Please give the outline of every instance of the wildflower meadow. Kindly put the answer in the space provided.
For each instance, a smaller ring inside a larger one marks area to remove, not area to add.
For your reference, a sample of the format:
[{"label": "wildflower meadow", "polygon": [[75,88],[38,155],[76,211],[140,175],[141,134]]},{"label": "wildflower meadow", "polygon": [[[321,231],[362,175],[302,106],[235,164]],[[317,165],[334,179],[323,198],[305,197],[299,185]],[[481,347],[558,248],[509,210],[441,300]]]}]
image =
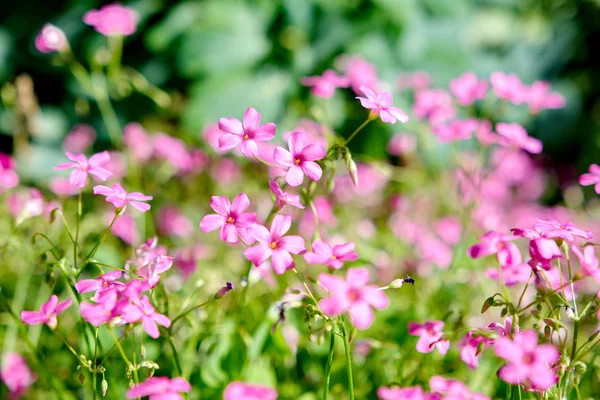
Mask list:
[{"label": "wildflower meadow", "polygon": [[[0,154],[0,397],[4,399],[62,399],[387,400],[600,399],[600,268],[598,256],[600,176],[600,155],[565,180],[549,167],[545,138],[537,136],[539,124],[570,108],[571,94],[541,76],[522,76],[488,59],[489,74],[466,67],[445,82],[424,66],[382,73],[376,57],[346,48],[328,58],[298,53],[308,67],[289,83],[289,102],[270,96],[279,90],[275,71],[250,74],[249,84],[236,92],[209,85],[196,87],[195,101],[146,76],[153,68],[138,69],[129,52],[145,52],[136,43],[139,30],[163,20],[149,17],[149,2],[96,4],[38,26],[28,45],[39,64],[67,78],[56,90],[77,94],[69,104],[71,124],[50,141],[51,157],[31,146],[49,140],[35,134],[47,121],[36,116],[43,101],[34,94],[39,83],[24,74],[2,83],[0,126],[9,126],[13,143]],[[164,18],[184,23],[199,6],[202,13],[225,16],[249,31],[229,42],[212,35],[215,54],[252,53],[244,34],[252,35],[252,25],[235,13],[247,2],[186,3]],[[220,110],[196,132],[187,128],[205,109]],[[318,15],[295,13],[299,4],[284,0],[289,20]],[[249,2],[267,14],[278,2]],[[133,119],[131,107],[148,109],[148,118]],[[86,32],[86,51],[70,32]],[[281,38],[284,45],[298,34],[284,29]],[[327,1],[308,2],[327,14]],[[183,33],[174,23],[171,35]],[[226,6],[231,14],[214,12]],[[274,114],[275,105],[288,111]]]}]

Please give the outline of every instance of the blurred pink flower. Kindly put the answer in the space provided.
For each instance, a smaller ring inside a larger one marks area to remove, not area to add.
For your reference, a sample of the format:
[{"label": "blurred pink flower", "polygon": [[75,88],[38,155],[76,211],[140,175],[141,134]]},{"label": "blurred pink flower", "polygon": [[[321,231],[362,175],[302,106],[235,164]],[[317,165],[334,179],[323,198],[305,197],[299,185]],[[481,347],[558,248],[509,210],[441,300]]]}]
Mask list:
[{"label": "blurred pink flower", "polygon": [[136,11],[129,7],[114,3],[115,4],[105,5],[98,10],[91,10],[85,13],[83,17],[83,22],[88,25],[92,26],[95,30],[105,36],[117,35],[130,36],[136,31],[136,27],[139,17]]},{"label": "blurred pink flower", "polygon": [[2,362],[2,366],[0,370],[0,378],[6,385],[11,394],[8,398],[17,398],[24,394],[27,390],[37,379],[37,378],[29,368],[25,359],[17,353],[8,352],[3,355]]},{"label": "blurred pink flower", "polygon": [[160,279],[160,274],[168,270],[172,267],[173,261],[173,257],[162,255],[160,255],[155,258],[151,260],[146,264],[142,266],[137,269],[137,274],[147,280],[149,288],[154,288]]},{"label": "blurred pink flower", "polygon": [[277,400],[278,394],[276,390],[269,387],[255,384],[249,384],[241,382],[231,382],[226,388],[223,394],[223,400]]},{"label": "blurred pink flower", "polygon": [[527,132],[519,123],[496,123],[496,131],[501,137],[499,143],[504,146],[509,147],[515,147],[526,151],[533,154],[538,154],[542,152],[543,143],[539,140],[528,136]]},{"label": "blurred pink flower", "polygon": [[239,166],[235,161],[228,158],[220,158],[213,167],[210,171],[211,178],[216,182],[220,184],[225,185],[238,180],[241,174],[241,170]]},{"label": "blurred pink flower", "polygon": [[540,239],[534,239],[530,241],[529,252],[532,259],[532,267],[537,267],[539,266],[546,270],[549,270],[551,266],[550,262],[554,259],[563,257],[562,253],[554,240],[550,239],[538,238]]},{"label": "blurred pink flower", "polygon": [[256,223],[248,232],[259,244],[245,249],[244,254],[255,266],[259,266],[270,258],[275,274],[283,274],[286,270],[294,268],[295,264],[291,254],[299,254],[305,250],[305,246],[304,239],[299,236],[283,236],[289,231],[292,221],[292,217],[285,215],[276,215],[273,219],[270,231],[265,227]]},{"label": "blurred pink flower", "polygon": [[557,109],[565,107],[565,98],[559,93],[550,91],[551,89],[550,83],[543,81],[536,81],[527,89],[526,101],[529,106],[530,113],[536,114],[545,109]]},{"label": "blurred pink flower", "polygon": [[323,264],[333,269],[339,269],[343,267],[345,261],[356,261],[360,255],[354,251],[355,247],[354,242],[349,242],[342,244],[333,246],[333,247],[320,240],[313,241],[312,248],[313,252],[307,252],[303,255],[308,264]]},{"label": "blurred pink flower", "polygon": [[593,238],[593,234],[590,232],[579,228],[572,223],[568,223],[563,225],[554,220],[550,220],[536,219],[537,223],[534,225],[534,229],[539,233],[542,238],[552,239],[559,238],[569,241],[573,241],[577,237],[589,240]]},{"label": "blurred pink flower", "polygon": [[84,154],[73,154],[67,151],[65,154],[72,162],[63,163],[53,168],[55,170],[60,170],[73,169],[69,176],[69,183],[73,186],[83,188],[87,181],[88,173],[102,181],[105,181],[112,176],[112,173],[103,167],[110,159],[110,154],[106,151],[98,153],[92,156],[88,159]]},{"label": "blurred pink flower", "polygon": [[397,156],[402,156],[407,154],[412,153],[416,150],[417,146],[417,141],[415,137],[410,134],[404,134],[399,133],[392,136],[387,145],[387,150],[390,155]]},{"label": "blurred pink flower", "polygon": [[356,328],[361,330],[369,328],[372,324],[374,320],[374,314],[371,308],[381,310],[386,308],[389,304],[389,300],[383,291],[379,290],[378,286],[369,285],[369,271],[365,268],[355,268],[347,270],[346,279],[327,274],[320,274],[318,280],[319,285],[323,286],[330,294],[330,296],[319,301],[319,306],[326,315],[331,316],[335,316],[339,315],[345,311],[349,312],[352,323]]},{"label": "blurred pink flower", "polygon": [[44,324],[48,325],[51,329],[55,329],[57,324],[57,316],[72,304],[72,299],[68,299],[62,302],[61,303],[56,295],[52,295],[47,302],[42,305],[39,312],[33,311],[21,311],[21,320],[25,323],[31,325]]},{"label": "blurred pink flower", "polygon": [[538,345],[538,333],[534,330],[528,330],[515,334],[512,340],[507,337],[501,337],[495,340],[494,350],[497,356],[509,362],[499,370],[498,374],[501,379],[510,384],[519,384],[534,390],[545,390],[550,388],[558,381],[558,377],[552,368],[554,364],[558,362],[560,355],[556,348],[550,344],[546,344]]},{"label": "blurred pink flower", "polygon": [[[135,221],[132,216],[127,213],[124,213],[114,222],[111,229],[111,233],[116,236],[122,239],[126,244],[133,245],[140,242],[140,234],[136,226]],[[107,224],[110,224],[114,216],[114,212],[106,215]]]},{"label": "blurred pink flower", "polygon": [[345,74],[349,79],[352,90],[357,94],[362,94],[361,86],[365,86],[374,90],[378,87],[378,77],[376,67],[361,57],[359,56],[353,56],[349,57],[345,56],[342,60],[342,64],[345,64]]},{"label": "blurred pink flower", "polygon": [[[495,332],[499,335],[503,337],[509,337],[511,334],[520,332],[521,330],[518,324],[518,317],[517,320],[517,324],[513,325],[513,318],[514,317],[510,316],[505,318],[503,323],[494,322],[488,325],[487,328]],[[488,339],[488,344],[493,344],[495,339]]]},{"label": "blurred pink flower", "polygon": [[490,231],[479,238],[480,242],[472,246],[467,250],[467,254],[474,259],[494,254],[496,254],[499,262],[501,266],[522,264],[522,257],[520,251],[516,245],[511,242],[519,238],[516,236]]},{"label": "blurred pink flower", "polygon": [[431,82],[431,76],[427,72],[423,71],[415,71],[413,72],[400,74],[397,80],[398,87],[401,89],[412,89],[416,91],[422,90],[428,88]]},{"label": "blurred pink flower", "polygon": [[76,124],[71,130],[64,139],[63,144],[63,150],[74,153],[83,153],[87,151],[93,144],[96,138],[96,134],[94,129],[91,125],[85,124]]},{"label": "blurred pink flower", "polygon": [[83,293],[92,291],[96,291],[93,297],[94,302],[98,302],[101,296],[106,292],[115,290],[117,286],[124,286],[125,284],[117,280],[122,276],[122,271],[116,270],[117,271],[112,271],[94,279],[86,279],[78,281],[75,285],[75,287],[78,293]]},{"label": "blurred pink flower", "polygon": [[177,268],[179,268],[184,279],[187,279],[190,275],[194,273],[197,267],[197,261],[201,259],[206,259],[212,255],[212,249],[207,246],[201,245],[194,245],[196,246],[179,249],[175,252],[174,263]]},{"label": "blurred pink flower", "polygon": [[585,276],[590,276],[598,283],[600,283],[600,276],[599,261],[596,255],[594,246],[590,245],[585,246],[582,252],[579,247],[575,245],[572,245],[571,249],[578,259],[581,267],[581,273]]},{"label": "blurred pink flower", "polygon": [[368,87],[364,86],[359,89],[366,97],[355,97],[360,100],[362,106],[367,109],[370,109],[372,114],[380,117],[383,122],[393,124],[398,120],[402,123],[408,122],[409,118],[405,112],[398,108],[393,106],[393,102],[392,95],[387,92],[380,92],[376,93]]},{"label": "blurred pink flower", "polygon": [[152,139],[152,146],[154,150],[154,154],[158,157],[167,160],[172,165],[179,170],[185,170],[191,167],[192,160],[189,152],[184,142],[177,138],[162,133],[158,133]]},{"label": "blurred pink flower", "polygon": [[218,214],[211,214],[207,215],[201,220],[200,225],[201,230],[206,233],[213,231],[220,228],[220,240],[230,243],[237,243],[242,230],[244,231],[252,226],[256,218],[256,213],[244,213],[250,204],[250,201],[245,193],[240,193],[231,203],[227,197],[223,196],[211,196],[210,207]]},{"label": "blurred pink flower", "polygon": [[164,315],[156,312],[154,306],[152,306],[147,296],[143,296],[138,302],[125,306],[122,312],[123,319],[129,323],[134,323],[140,321],[142,322],[143,329],[148,333],[148,335],[155,339],[159,337],[160,333],[157,324],[161,325],[167,328],[171,325],[170,319]]},{"label": "blurred pink flower", "polygon": [[[3,164],[5,163],[0,163],[0,194],[2,194],[5,190],[10,189],[16,187],[19,183],[19,177],[15,170],[9,167],[5,167]],[[10,156],[9,159],[10,161]]]},{"label": "blurred pink flower", "polygon": [[472,72],[468,72],[451,81],[449,85],[450,91],[457,99],[458,103],[463,106],[467,106],[473,104],[477,100],[485,98],[487,93],[488,85],[487,81],[483,80],[478,80],[476,75]]},{"label": "blurred pink flower", "polygon": [[457,380],[444,378],[440,376],[433,376],[429,382],[430,390],[435,394],[431,397],[437,400],[436,394],[441,395],[443,400],[490,400],[490,398],[479,393],[471,393],[466,385],[462,382]]},{"label": "blurred pink flower", "polygon": [[312,181],[318,181],[322,175],[322,169],[315,161],[324,158],[326,153],[323,147],[313,144],[305,144],[306,140],[303,132],[295,132],[288,138],[288,145],[289,151],[281,147],[276,147],[274,153],[274,159],[278,164],[289,168],[285,176],[286,182],[292,186],[298,186],[302,184],[305,173]]},{"label": "blurred pink flower", "polygon": [[416,92],[414,105],[413,106],[413,114],[419,119],[427,119],[430,123],[437,124],[453,119],[456,113],[451,95],[447,91],[440,89],[424,89]]},{"label": "blurred pink flower", "polygon": [[140,124],[136,123],[128,123],[123,130],[125,144],[135,161],[139,162],[143,162],[151,158],[154,151],[153,143],[148,134]]},{"label": "blurred pink flower", "polygon": [[443,334],[442,330],[445,324],[441,321],[427,321],[422,324],[411,322],[408,325],[408,333],[413,336],[419,336],[416,346],[416,350],[421,353],[429,353],[435,348],[442,354],[446,354],[450,346],[450,341],[443,339]]},{"label": "blurred pink flower", "polygon": [[450,245],[454,245],[460,241],[462,233],[462,227],[461,222],[458,217],[448,216],[449,217],[444,217],[438,220],[434,223],[434,229],[437,235],[446,243]]},{"label": "blurred pink flower", "polygon": [[377,392],[377,394],[380,400],[435,400],[430,394],[424,392],[420,386],[414,386],[412,387],[401,388],[397,387],[392,388],[386,387],[380,387]]},{"label": "blurred pink flower", "polygon": [[[600,195],[600,166],[596,164],[589,165],[589,173],[586,173],[580,176],[579,181],[580,185],[587,186],[594,185],[595,192]],[[1,175],[1,169],[0,172]]]},{"label": "blurred pink flower", "polygon": [[287,205],[302,209],[306,208],[300,203],[300,196],[296,194],[286,193],[279,186],[276,181],[269,182],[269,186],[276,198],[276,208],[280,209]]},{"label": "blurred pink flower", "polygon": [[208,143],[213,150],[217,152],[221,152],[219,145],[219,138],[225,133],[220,130],[217,123],[210,123],[212,124],[207,124],[204,128],[202,132],[202,136],[204,140]]},{"label": "blurred pink flower", "polygon": [[479,122],[475,119],[458,120],[458,119],[446,124],[433,125],[433,131],[440,143],[445,143],[457,140],[466,140],[470,139],[479,126]]},{"label": "blurred pink flower", "polygon": [[493,132],[492,128],[492,124],[489,120],[481,119],[477,121],[480,123],[475,131],[475,136],[479,141],[481,145],[488,145],[495,144],[500,142],[501,138],[500,136]]},{"label": "blurred pink flower", "polygon": [[35,46],[38,51],[45,53],[49,53],[58,51],[62,51],[68,49],[69,45],[68,41],[63,31],[59,28],[49,23],[48,23],[43,26],[41,31],[38,34],[35,39]]},{"label": "blurred pink flower", "polygon": [[233,117],[219,119],[218,125],[220,130],[226,133],[219,138],[219,149],[222,151],[230,150],[239,145],[241,153],[246,157],[253,158],[258,156],[257,142],[269,141],[273,139],[275,135],[276,125],[271,122],[260,126],[261,116],[254,108],[250,107],[244,113],[243,122]]},{"label": "blurred pink flower", "polygon": [[145,202],[153,199],[153,197],[144,195],[142,193],[138,192],[127,193],[121,185],[117,183],[111,186],[110,188],[105,186],[100,185],[93,187],[93,193],[106,196],[106,201],[112,203],[117,208],[121,208],[125,207],[129,204],[140,212],[145,212],[150,210],[151,206]]},{"label": "blurred pink flower", "polygon": [[335,71],[328,69],[320,76],[310,76],[302,78],[301,81],[302,85],[311,87],[311,93],[315,96],[325,98],[330,98],[334,95],[335,89],[339,87],[344,88],[348,87],[350,84],[350,80],[346,77],[338,76]]},{"label": "blurred pink flower", "polygon": [[481,352],[485,349],[486,341],[485,337],[481,336],[475,336],[476,332],[470,331],[459,341],[458,346],[460,350],[460,359],[467,364],[470,369],[476,369],[479,363],[479,359]]},{"label": "blurred pink flower", "polygon": [[183,378],[178,377],[171,379],[167,377],[156,377],[154,376],[149,378],[145,381],[136,385],[126,392],[127,399],[135,399],[147,396],[149,400],[183,400],[183,396],[180,395],[181,391],[187,393],[191,391],[191,385]]},{"label": "blurred pink flower", "polygon": [[502,72],[495,72],[491,74],[490,80],[494,93],[500,98],[508,101],[516,105],[523,104],[527,98],[527,87],[524,85],[516,74],[506,74]]},{"label": "blurred pink flower", "polygon": [[179,208],[172,206],[164,207],[158,212],[157,221],[158,229],[162,235],[174,237],[187,237],[193,235],[193,223],[181,212]]},{"label": "blurred pink flower", "polygon": [[69,178],[57,177],[51,179],[49,183],[49,187],[52,192],[58,196],[69,197],[78,194],[80,190],[76,186],[72,186],[69,182]]},{"label": "blurred pink flower", "polygon": [[[488,278],[496,280],[502,282],[509,287],[519,283],[524,283],[528,282],[531,272],[531,267],[527,264],[519,263],[513,264],[509,264],[502,266],[501,271],[496,268],[490,268],[486,271],[486,275]],[[500,275],[500,271],[503,274]]]}]

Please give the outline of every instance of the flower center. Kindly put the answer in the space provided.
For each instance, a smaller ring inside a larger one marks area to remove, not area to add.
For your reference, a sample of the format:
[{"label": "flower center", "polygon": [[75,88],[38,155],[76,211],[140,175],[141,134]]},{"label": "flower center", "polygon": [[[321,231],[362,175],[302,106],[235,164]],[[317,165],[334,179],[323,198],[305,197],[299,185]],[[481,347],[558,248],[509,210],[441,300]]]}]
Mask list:
[{"label": "flower center", "polygon": [[332,255],[331,258],[331,260],[337,260],[337,257],[334,255]]},{"label": "flower center", "polygon": [[231,225],[234,224],[235,220],[233,217],[229,216],[226,221],[226,223]]},{"label": "flower center", "polygon": [[247,134],[246,133],[243,137],[244,140],[248,140],[249,139],[249,135]]},{"label": "flower center", "polygon": [[103,283],[103,287],[105,287],[105,288],[109,286],[109,285],[108,281],[104,281]]},{"label": "flower center", "polygon": [[361,297],[359,292],[356,290],[352,289],[348,291],[347,295],[348,299],[352,302],[357,301]]},{"label": "flower center", "polygon": [[275,250],[277,247],[277,242],[274,241],[270,243],[269,246],[271,249]]},{"label": "flower center", "polygon": [[302,161],[298,158],[295,158],[293,162],[294,164],[294,165],[298,166],[301,162]]},{"label": "flower center", "polygon": [[532,363],[534,359],[533,354],[528,353],[526,354],[525,354],[523,358],[523,362],[527,364],[531,364]]}]

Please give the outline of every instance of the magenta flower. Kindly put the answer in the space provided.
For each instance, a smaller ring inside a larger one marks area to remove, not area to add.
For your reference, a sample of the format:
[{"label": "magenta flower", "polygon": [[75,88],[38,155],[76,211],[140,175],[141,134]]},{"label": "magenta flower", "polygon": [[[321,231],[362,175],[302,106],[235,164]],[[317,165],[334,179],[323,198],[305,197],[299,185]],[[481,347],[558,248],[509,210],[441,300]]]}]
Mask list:
[{"label": "magenta flower", "polygon": [[[579,183],[583,186],[587,186],[594,185],[595,193],[600,194],[600,166],[596,164],[589,165],[589,173],[586,173],[580,176]],[[1,174],[1,166],[0,168],[0,176]]]},{"label": "magenta flower", "polygon": [[528,136],[527,132],[519,123],[496,123],[496,132],[501,136],[499,143],[504,146],[509,147],[513,147],[521,149],[533,154],[538,154],[542,152],[543,143],[539,140]]},{"label": "magenta flower", "polygon": [[123,129],[124,142],[132,156],[137,162],[143,162],[151,158],[154,151],[153,143],[147,132],[145,130],[139,123],[128,123]]},{"label": "magenta flower", "polygon": [[178,377],[171,379],[167,377],[156,377],[154,376],[149,378],[145,381],[136,385],[126,392],[127,399],[135,399],[147,396],[149,400],[183,400],[184,397],[179,394],[183,392],[187,393],[191,391],[191,386],[184,378]]},{"label": "magenta flower", "polygon": [[507,100],[516,105],[524,103],[527,97],[528,89],[521,81],[517,75],[513,74],[506,74],[502,72],[495,72],[491,74],[490,81],[494,92],[499,98]]},{"label": "magenta flower", "polygon": [[387,92],[381,92],[377,93],[365,86],[364,86],[359,89],[366,97],[356,97],[364,108],[370,109],[373,114],[380,117],[383,122],[393,124],[398,120],[403,123],[406,123],[409,119],[408,115],[399,108],[392,106],[393,102],[392,95]]},{"label": "magenta flower", "polygon": [[365,86],[371,88],[376,88],[378,84],[378,77],[376,68],[366,60],[358,56],[353,56],[348,59],[341,61],[345,61],[345,74],[349,79],[352,90],[357,94],[361,94],[360,87]]},{"label": "magenta flower", "polygon": [[[516,323],[513,328],[513,318],[514,317],[510,316],[505,318],[503,323],[495,322],[491,323],[486,328],[495,332],[500,336],[505,337],[509,337],[513,333],[517,333],[522,331],[518,324],[518,318],[516,318]],[[487,344],[491,345],[495,343],[495,340],[488,338],[487,340]]]},{"label": "magenta flower", "polygon": [[63,31],[59,28],[51,24],[47,23],[42,28],[42,29],[38,34],[35,39],[35,46],[38,51],[45,53],[49,53],[58,51],[62,51],[67,49],[69,45],[66,37]]},{"label": "magenta flower", "polygon": [[335,89],[339,87],[344,88],[348,87],[350,85],[350,81],[347,77],[339,76],[334,71],[329,69],[324,72],[322,76],[314,76],[304,77],[301,81],[302,85],[311,87],[311,93],[315,96],[325,98],[330,98],[334,95]]},{"label": "magenta flower", "polygon": [[421,353],[428,353],[432,351],[434,347],[442,354],[446,354],[451,343],[447,340],[443,339],[443,334],[442,330],[445,324],[441,321],[427,321],[422,324],[411,322],[408,325],[408,333],[413,336],[419,336],[416,346],[416,350]]},{"label": "magenta flower", "polygon": [[405,134],[399,133],[392,136],[389,141],[386,148],[389,154],[395,156],[403,156],[410,153],[414,153],[417,147],[417,142],[416,137],[410,134]]},{"label": "magenta flower", "polygon": [[93,187],[93,193],[106,196],[106,201],[112,203],[117,208],[121,208],[125,207],[129,204],[140,212],[145,212],[150,210],[151,206],[145,202],[153,199],[153,197],[144,195],[142,193],[138,192],[127,193],[121,185],[117,183],[111,186],[110,188],[105,186],[100,185]]},{"label": "magenta flower", "polygon": [[545,390],[551,387],[558,381],[558,377],[552,368],[554,364],[558,362],[560,355],[556,348],[550,344],[546,344],[538,345],[538,333],[534,330],[527,330],[514,335],[513,339],[506,337],[501,337],[495,340],[494,350],[497,356],[509,362],[501,368],[498,374],[501,379],[510,384],[519,384],[534,390]]},{"label": "magenta flower", "polygon": [[533,267],[537,267],[539,266],[546,270],[549,270],[551,266],[550,262],[554,259],[563,257],[562,253],[555,240],[549,239],[542,238],[538,239],[534,239],[530,241],[529,252],[532,259],[529,264]]},{"label": "magenta flower", "polygon": [[73,169],[69,176],[69,183],[73,186],[83,188],[87,181],[88,173],[103,181],[105,181],[112,176],[112,173],[103,166],[110,161],[110,157],[109,152],[105,151],[94,155],[88,159],[84,154],[73,154],[69,152],[65,153],[68,158],[73,161],[61,164],[55,167],[54,170],[60,170]]},{"label": "magenta flower", "polygon": [[305,173],[312,181],[318,181],[322,175],[322,169],[315,161],[324,158],[326,154],[324,148],[319,145],[313,144],[306,145],[305,136],[303,132],[293,132],[288,139],[288,145],[289,151],[279,146],[274,149],[274,159],[276,163],[285,167],[289,167],[285,177],[286,182],[292,186],[298,186],[302,184]]},{"label": "magenta flower", "polygon": [[4,190],[9,189],[16,187],[19,183],[19,177],[15,170],[9,167],[6,167],[0,163],[0,194],[2,194]]},{"label": "magenta flower", "polygon": [[485,98],[487,92],[488,84],[486,80],[478,80],[476,75],[472,72],[468,72],[451,81],[449,85],[450,91],[457,99],[458,103],[464,106],[468,106],[472,104],[477,100]]},{"label": "magenta flower", "polygon": [[2,357],[2,365],[0,371],[0,378],[6,385],[11,395],[7,398],[12,399],[16,399],[26,392],[27,390],[37,379],[28,366],[26,360],[17,353],[9,352]]},{"label": "magenta flower", "polygon": [[377,394],[380,400],[424,400],[435,399],[429,394],[424,392],[420,386],[416,386],[412,387],[402,388],[396,387],[392,388],[386,387],[380,387],[377,392]]},{"label": "magenta flower", "polygon": [[160,255],[155,258],[137,270],[137,274],[144,278],[148,279],[148,284],[150,288],[154,288],[160,279],[160,274],[170,269],[173,263],[174,258],[168,256]]},{"label": "magenta flower", "polygon": [[389,300],[383,291],[379,290],[378,286],[369,285],[369,271],[365,268],[354,268],[347,271],[345,280],[339,277],[327,274],[319,274],[318,283],[330,292],[330,296],[319,301],[319,306],[326,315],[335,316],[339,315],[345,311],[349,312],[352,323],[357,329],[367,329],[372,325],[374,318],[374,314],[371,308],[381,310],[386,308],[389,304]]},{"label": "magenta flower", "polygon": [[475,369],[478,367],[479,359],[481,353],[485,348],[487,343],[485,338],[482,336],[475,336],[475,331],[469,331],[466,336],[464,336],[458,344],[458,346],[460,349],[460,357],[463,362],[465,362],[470,369]]},{"label": "magenta flower", "polygon": [[501,266],[517,265],[522,263],[522,256],[517,246],[510,242],[517,239],[517,236],[510,235],[491,231],[479,238],[480,242],[472,246],[467,250],[467,254],[474,259],[494,254],[496,254],[499,262]]},{"label": "magenta flower", "polygon": [[175,207],[165,207],[160,210],[157,219],[158,228],[162,235],[176,237],[188,237],[192,235],[194,228],[192,222],[183,214],[179,208]]},{"label": "magenta flower", "polygon": [[287,205],[289,205],[301,209],[306,208],[300,204],[300,196],[296,194],[286,193],[279,186],[276,181],[270,181],[269,186],[271,190],[274,194],[276,198],[276,208],[280,209]]},{"label": "magenta flower", "polygon": [[438,124],[452,119],[456,113],[451,95],[447,91],[440,89],[427,89],[417,91],[413,108],[413,112],[416,117],[420,119],[427,119],[433,124]]},{"label": "magenta flower", "polygon": [[211,214],[204,216],[200,223],[200,227],[203,232],[207,233],[220,228],[220,240],[230,243],[238,243],[238,235],[242,235],[249,228],[254,224],[256,217],[256,213],[245,213],[245,210],[250,206],[250,201],[245,193],[241,193],[234,198],[233,203],[230,203],[229,199],[224,196],[211,196],[210,206],[218,214]]},{"label": "magenta flower", "polygon": [[465,120],[454,120],[447,124],[441,124],[433,126],[433,131],[441,143],[445,143],[458,140],[467,140],[471,138],[473,134],[479,127],[479,122],[475,119],[467,119]]},{"label": "magenta flower", "polygon": [[223,394],[223,400],[277,400],[278,393],[275,389],[265,386],[240,382],[235,381],[229,384],[226,388]]},{"label": "magenta flower", "polygon": [[250,107],[244,113],[243,122],[233,117],[219,119],[218,123],[220,131],[227,132],[219,138],[219,149],[222,151],[227,151],[239,145],[242,153],[245,157],[253,158],[259,156],[257,142],[269,141],[273,139],[275,135],[276,125],[271,122],[260,126],[261,116],[254,108]]},{"label": "magenta flower", "polygon": [[117,294],[115,290],[105,292],[98,300],[98,303],[95,304],[83,302],[80,305],[80,313],[83,318],[92,325],[97,326],[110,322],[116,316],[114,311],[117,303]]},{"label": "magenta flower", "polygon": [[532,114],[536,114],[545,109],[554,109],[563,108],[565,105],[565,98],[559,93],[555,92],[551,92],[551,87],[549,83],[545,81],[536,81],[527,89],[526,101],[529,106],[529,109]]},{"label": "magenta flower", "polygon": [[76,290],[80,293],[83,293],[93,291],[97,291],[94,295],[93,300],[97,302],[101,295],[106,292],[113,290],[118,286],[122,286],[125,284],[116,280],[122,276],[122,271],[117,270],[112,272],[105,274],[95,279],[87,279],[78,281],[75,285]]},{"label": "magenta flower", "polygon": [[593,277],[596,282],[600,283],[600,269],[598,269],[599,261],[595,254],[595,250],[594,246],[590,245],[584,247],[582,252],[577,245],[572,245],[571,249],[575,254],[579,261],[581,267],[581,271],[583,275]]},{"label": "magenta flower", "polygon": [[56,295],[52,295],[47,302],[42,305],[39,312],[33,311],[21,311],[21,320],[25,323],[30,325],[47,324],[52,329],[56,328],[58,315],[72,304],[72,298],[59,303],[59,299]]},{"label": "magenta flower", "polygon": [[576,236],[588,240],[593,239],[593,234],[590,232],[579,228],[572,223],[568,223],[563,225],[554,220],[535,219],[538,223],[534,225],[534,229],[539,233],[542,238],[551,239],[560,238],[569,241],[573,241]]},{"label": "magenta flower", "polygon": [[87,124],[76,124],[67,135],[64,140],[62,145],[64,150],[74,153],[82,153],[86,151],[91,147],[94,142],[96,138],[96,133],[93,127]]},{"label": "magenta flower", "polygon": [[83,17],[83,22],[88,25],[92,26],[95,30],[105,36],[120,35],[127,36],[132,35],[136,30],[136,26],[140,16],[131,8],[116,3],[114,4],[106,5],[97,10],[89,10]]},{"label": "magenta flower", "polygon": [[438,399],[437,395],[441,395],[443,399],[448,400],[490,400],[488,397],[479,393],[471,393],[466,385],[462,382],[457,380],[444,378],[440,376],[433,376],[429,382],[430,390],[433,392],[432,399]]},{"label": "magenta flower", "polygon": [[169,318],[162,314],[156,312],[154,306],[152,306],[147,296],[143,296],[139,302],[125,306],[122,312],[122,316],[124,320],[130,323],[141,321],[144,329],[148,334],[150,336],[155,339],[159,337],[160,333],[157,324],[161,325],[167,328],[170,326],[171,322]]},{"label": "magenta flower", "polygon": [[190,168],[192,164],[192,159],[189,151],[183,141],[177,138],[161,133],[155,135],[152,139],[152,146],[154,155],[167,161],[178,170],[186,170]]},{"label": "magenta flower", "polygon": [[304,254],[304,259],[310,264],[323,264],[328,266],[333,269],[339,269],[343,267],[345,261],[356,261],[360,255],[354,251],[355,247],[354,242],[349,242],[331,247],[330,245],[320,240],[313,241],[312,248],[313,252],[308,252]]},{"label": "magenta flower", "polygon": [[260,243],[256,245],[248,248],[244,251],[244,255],[257,267],[264,263],[267,259],[271,258],[273,269],[276,274],[282,274],[287,270],[295,267],[295,262],[290,254],[299,254],[305,250],[305,246],[304,239],[299,236],[283,236],[289,231],[292,221],[292,217],[285,215],[276,215],[273,219],[270,232],[266,227],[256,224],[249,230],[249,234]]}]

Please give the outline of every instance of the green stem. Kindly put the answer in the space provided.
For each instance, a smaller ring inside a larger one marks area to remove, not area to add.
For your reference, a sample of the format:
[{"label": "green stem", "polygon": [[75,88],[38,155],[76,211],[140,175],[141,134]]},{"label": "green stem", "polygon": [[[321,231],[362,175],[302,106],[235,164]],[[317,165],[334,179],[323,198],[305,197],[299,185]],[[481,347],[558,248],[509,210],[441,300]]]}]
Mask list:
[{"label": "green stem", "polygon": [[131,330],[132,338],[132,359],[133,363],[136,367],[134,370],[134,381],[136,384],[139,383],[139,378],[137,366],[137,353],[135,345],[135,333],[134,329]]},{"label": "green stem", "polygon": [[95,332],[95,339],[94,360],[94,371],[92,374],[92,380],[93,398],[94,400],[96,399],[97,391],[97,371],[96,373],[97,365],[98,343],[98,333],[99,329],[100,328],[96,327]]},{"label": "green stem", "polygon": [[346,366],[348,378],[348,384],[349,388],[350,400],[354,400],[353,376],[352,373],[352,362],[348,336],[347,336],[345,327],[343,321],[340,324],[343,338],[344,342],[344,347],[346,359]]},{"label": "green stem", "polygon": [[82,192],[80,189],[78,199],[78,209],[76,227],[76,231],[73,249],[73,267],[76,271],[77,269],[77,254],[79,239],[80,222],[82,214]]},{"label": "green stem", "polygon": [[182,369],[180,363],[178,354],[175,346],[173,342],[170,334],[167,334],[167,339],[169,344],[171,348],[174,361],[177,372],[177,376],[181,376],[182,374]]},{"label": "green stem", "polygon": [[296,269],[297,268],[294,268],[292,269],[297,276],[301,281],[303,285],[307,291],[307,293],[309,296],[313,301],[318,308],[318,302],[312,293],[305,281]]},{"label": "green stem", "polygon": [[345,146],[353,139],[355,135],[359,132],[370,122],[374,119],[370,113],[368,117],[353,133],[352,133],[344,143],[344,147]]},{"label": "green stem", "polygon": [[325,377],[324,389],[323,396],[323,400],[328,400],[328,393],[330,384],[331,374],[331,370],[334,352],[335,338],[335,334],[332,329],[332,331],[330,334],[330,341],[329,352],[326,366]]},{"label": "green stem", "polygon": [[118,349],[123,359],[126,363],[127,365],[131,365],[131,363],[127,357],[125,352],[123,348],[120,343],[120,339],[118,338],[114,332],[113,328],[109,326],[109,330]]},{"label": "green stem", "polygon": [[171,322],[170,330],[172,328],[176,321],[177,321],[182,318],[189,313],[210,303],[215,300],[214,299],[213,297],[212,299],[205,301],[205,302],[198,305],[190,308],[176,316]]},{"label": "green stem", "polygon": [[95,255],[99,248],[103,243],[110,232],[111,229],[118,217],[124,212],[125,208],[124,208],[117,212],[116,212],[110,224],[106,230],[105,231],[103,235],[92,250],[88,255],[85,260],[89,260]]}]

